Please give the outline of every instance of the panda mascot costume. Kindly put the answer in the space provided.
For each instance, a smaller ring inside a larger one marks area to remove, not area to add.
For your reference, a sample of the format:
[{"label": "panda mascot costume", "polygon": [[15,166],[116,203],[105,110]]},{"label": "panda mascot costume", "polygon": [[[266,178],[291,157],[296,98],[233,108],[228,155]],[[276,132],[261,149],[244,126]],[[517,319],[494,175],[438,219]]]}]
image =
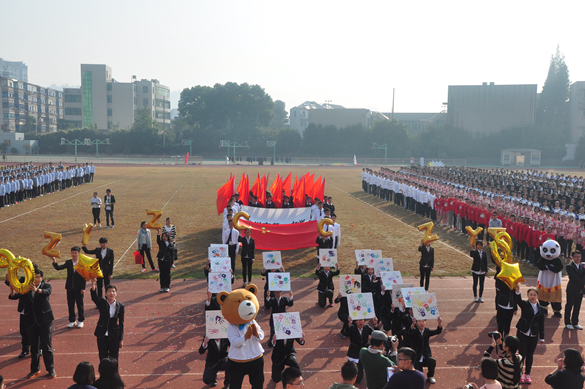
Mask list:
[{"label": "panda mascot costume", "polygon": [[539,304],[548,311],[548,306],[551,302],[555,317],[562,317],[561,311],[562,295],[561,285],[563,265],[559,257],[561,251],[558,243],[554,240],[549,239],[542,244],[540,248],[540,253],[541,257],[536,266],[540,269],[537,282]]}]

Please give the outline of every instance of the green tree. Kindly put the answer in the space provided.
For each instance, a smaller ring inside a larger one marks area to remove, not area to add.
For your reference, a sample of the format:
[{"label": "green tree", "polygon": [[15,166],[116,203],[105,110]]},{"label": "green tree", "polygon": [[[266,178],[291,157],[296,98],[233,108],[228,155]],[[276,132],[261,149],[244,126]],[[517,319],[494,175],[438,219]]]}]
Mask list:
[{"label": "green tree", "polygon": [[27,115],[25,121],[25,123],[23,127],[23,131],[26,132],[36,132],[36,122],[37,122],[36,118],[30,115]]},{"label": "green tree", "polygon": [[[369,132],[369,137],[372,143],[383,144],[387,144],[387,151],[388,157],[406,157],[405,152],[408,152],[409,148],[409,139],[406,125],[396,120],[378,120]],[[384,151],[378,151],[378,157],[383,157]]]},{"label": "green tree", "polygon": [[69,130],[75,128],[73,124],[73,123],[70,122],[64,119],[57,119],[57,129],[60,130]]},{"label": "green tree", "polygon": [[286,107],[284,102],[280,100],[274,101],[274,106],[273,110],[274,116],[270,125],[271,128],[279,129],[283,128],[286,124],[288,120],[288,112],[286,111]]},{"label": "green tree", "polygon": [[8,148],[6,143],[0,143],[0,152],[5,153],[7,152],[7,148]]},{"label": "green tree", "polygon": [[40,150],[40,146],[39,148],[38,144],[34,144],[36,145],[33,145],[32,149],[32,153],[35,154],[39,154]]},{"label": "green tree", "polygon": [[30,154],[31,149],[31,145],[29,144],[25,144],[22,146],[25,152],[25,154]]},{"label": "green tree", "polygon": [[18,154],[18,150],[14,147],[13,146],[10,150],[10,152],[12,155],[16,155]]},{"label": "green tree", "polygon": [[131,144],[127,144],[129,152],[146,154],[150,154],[157,151],[157,146],[161,144],[162,138],[160,134],[161,129],[157,121],[152,116],[148,107],[144,107],[144,108],[137,110],[136,118],[129,132]]},{"label": "green tree", "polygon": [[276,135],[276,139],[277,143],[276,148],[276,156],[290,155],[297,152],[300,148],[301,144],[301,138],[300,134],[297,130],[291,129],[284,129],[279,131]]},{"label": "green tree", "polygon": [[569,73],[564,56],[560,51],[559,47],[557,46],[556,54],[551,57],[548,74],[538,101],[538,105],[536,113],[536,124],[547,127],[557,133],[562,133],[567,141],[569,137],[569,98],[570,86]]}]

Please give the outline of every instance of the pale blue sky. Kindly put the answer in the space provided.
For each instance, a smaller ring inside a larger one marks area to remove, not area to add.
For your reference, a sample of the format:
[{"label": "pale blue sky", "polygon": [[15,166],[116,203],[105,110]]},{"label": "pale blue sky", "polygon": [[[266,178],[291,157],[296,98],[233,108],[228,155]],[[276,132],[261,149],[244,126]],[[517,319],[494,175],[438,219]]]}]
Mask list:
[{"label": "pale blue sky", "polygon": [[306,100],[321,102],[329,100],[349,108],[370,108],[386,112],[392,109],[392,87],[396,88],[395,112],[439,112],[447,98],[447,85],[480,84],[485,81],[500,84],[537,83],[539,92],[546,77],[550,58],[559,43],[566,58],[572,81],[585,80],[585,54],[581,21],[585,5],[582,1],[453,1],[283,1],[219,0],[199,1],[177,0],[50,0],[20,0],[0,3],[0,57],[13,61],[23,61],[29,66],[29,81],[42,85],[80,84],[80,63],[105,63],[112,67],[115,80],[128,82],[134,74],[139,78],[157,79],[174,91],[193,86],[229,82],[259,84],[275,99],[284,100],[288,109]]}]

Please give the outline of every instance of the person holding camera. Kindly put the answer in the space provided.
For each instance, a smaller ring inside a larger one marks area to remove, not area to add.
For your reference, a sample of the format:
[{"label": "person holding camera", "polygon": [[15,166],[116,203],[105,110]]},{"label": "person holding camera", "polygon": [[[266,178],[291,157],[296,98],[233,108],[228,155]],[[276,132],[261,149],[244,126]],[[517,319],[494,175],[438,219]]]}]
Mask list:
[{"label": "person holding camera", "polygon": [[498,374],[497,375],[497,379],[500,383],[503,389],[518,389],[520,382],[524,357],[517,353],[521,343],[517,337],[510,335],[506,336],[503,341],[499,333],[498,334],[494,334],[491,346],[483,353],[484,357],[491,357],[491,354],[498,344],[504,353],[503,357],[496,360]]},{"label": "person holding camera", "polygon": [[481,372],[482,377],[485,378],[486,382],[482,387],[478,387],[478,385],[472,382],[465,386],[464,389],[502,389],[501,382],[497,381],[498,375],[498,366],[496,362],[490,357],[484,357],[481,362],[480,366]]},{"label": "person holding camera", "polygon": [[582,389],[585,382],[585,377],[582,372],[584,361],[582,355],[576,349],[569,348],[564,351],[564,358],[556,358],[557,368],[545,378],[545,382],[550,385],[554,389]]},{"label": "person holding camera", "polygon": [[363,366],[365,372],[367,385],[367,389],[383,389],[387,382],[388,378],[387,368],[395,366],[397,353],[397,340],[394,336],[391,341],[391,354],[390,358],[383,355],[384,349],[388,339],[387,335],[382,331],[376,330],[372,332],[369,347],[363,347],[359,353],[359,359]]},{"label": "person holding camera", "polygon": [[535,287],[528,288],[527,292],[528,300],[522,300],[520,293],[520,285],[516,284],[516,300],[518,305],[521,309],[521,316],[516,326],[517,330],[517,336],[520,342],[519,352],[525,359],[525,369],[524,374],[519,383],[532,383],[530,375],[535,350],[538,343],[544,344],[544,334],[545,330],[544,321],[546,311],[543,307],[539,305],[538,298],[538,291]]}]

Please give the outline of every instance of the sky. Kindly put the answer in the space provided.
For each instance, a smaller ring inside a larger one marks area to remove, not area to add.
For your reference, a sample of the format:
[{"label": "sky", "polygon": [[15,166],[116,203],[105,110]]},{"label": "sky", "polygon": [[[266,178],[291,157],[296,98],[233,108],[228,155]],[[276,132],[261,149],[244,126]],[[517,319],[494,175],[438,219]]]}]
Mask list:
[{"label": "sky", "polygon": [[28,65],[29,82],[41,85],[80,85],[80,63],[108,64],[116,81],[129,82],[134,74],[139,79],[157,79],[173,91],[196,86],[230,82],[258,84],[274,99],[285,101],[287,110],[307,100],[323,103],[327,100],[348,108],[367,108],[388,113],[392,108],[392,91],[395,87],[395,112],[438,112],[444,109],[449,85],[479,85],[483,82],[502,84],[537,84],[540,92],[548,71],[550,59],[559,44],[569,69],[571,82],[585,80],[585,55],[581,22],[585,3],[577,0],[549,2],[516,0],[483,2],[471,1],[381,1],[181,0],[102,0],[98,1],[62,0],[17,0],[0,4],[1,13],[19,17],[4,17],[0,23],[0,58],[11,61],[23,61]]}]

